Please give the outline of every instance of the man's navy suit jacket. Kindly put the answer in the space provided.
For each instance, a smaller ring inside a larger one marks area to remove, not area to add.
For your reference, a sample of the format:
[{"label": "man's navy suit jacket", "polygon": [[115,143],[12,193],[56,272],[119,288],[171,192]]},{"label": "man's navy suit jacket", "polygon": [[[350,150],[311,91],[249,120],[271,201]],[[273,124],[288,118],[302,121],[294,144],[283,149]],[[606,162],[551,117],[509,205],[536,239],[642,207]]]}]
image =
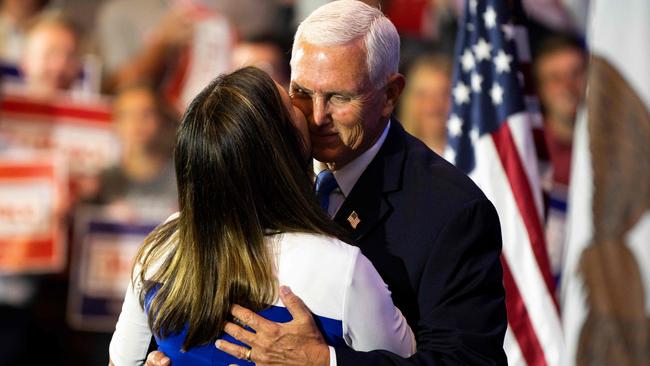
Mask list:
[{"label": "man's navy suit jacket", "polygon": [[[407,360],[386,351],[358,352],[344,348],[336,348],[337,365],[502,365],[507,363],[503,347],[503,340],[506,328],[505,296],[502,281],[500,224],[495,208],[478,187],[465,175],[406,132],[394,118],[387,137],[376,156],[362,174],[336,215],[335,221],[347,229],[362,251],[374,265],[392,293],[393,300],[407,319],[417,338],[417,353]],[[353,211],[360,220],[354,229]]]}]

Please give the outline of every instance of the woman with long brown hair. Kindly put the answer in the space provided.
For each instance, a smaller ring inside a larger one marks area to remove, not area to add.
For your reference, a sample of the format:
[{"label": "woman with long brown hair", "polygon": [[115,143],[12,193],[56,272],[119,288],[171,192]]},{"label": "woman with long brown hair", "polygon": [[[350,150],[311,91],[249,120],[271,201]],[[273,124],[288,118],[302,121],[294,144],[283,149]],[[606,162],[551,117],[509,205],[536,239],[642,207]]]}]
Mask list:
[{"label": "woman with long brown hair", "polygon": [[191,103],[179,127],[174,155],[178,187],[180,212],[151,233],[137,255],[134,273],[110,347],[111,362],[118,366],[142,364],[152,332],[160,348],[172,361],[173,365],[248,364],[249,351],[238,360],[217,349],[213,342],[221,338],[235,342],[221,331],[229,318],[230,309],[235,303],[256,310],[266,318],[276,321],[289,321],[291,317],[278,298],[278,287],[285,284],[300,296],[311,310],[327,342],[331,345],[351,347],[358,350],[386,349],[407,357],[415,351],[414,335],[399,311],[392,303],[389,291],[373,267],[357,248],[340,241],[341,232],[321,209],[314,195],[309,170],[308,139],[298,131],[307,129],[304,118],[290,103],[287,94],[259,69],[248,67],[218,78],[205,88]]}]

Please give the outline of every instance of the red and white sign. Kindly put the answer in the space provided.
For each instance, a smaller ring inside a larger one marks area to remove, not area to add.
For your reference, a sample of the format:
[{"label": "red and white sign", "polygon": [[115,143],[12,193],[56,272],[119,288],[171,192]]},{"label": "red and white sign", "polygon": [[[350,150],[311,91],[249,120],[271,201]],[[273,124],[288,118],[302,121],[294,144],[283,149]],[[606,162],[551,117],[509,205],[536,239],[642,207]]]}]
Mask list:
[{"label": "red and white sign", "polygon": [[65,260],[65,245],[61,223],[62,187],[66,180],[61,161],[54,153],[47,157],[42,156],[26,159],[0,158],[0,273],[49,272],[56,272],[63,268]]},{"label": "red and white sign", "polygon": [[51,99],[39,99],[17,93],[12,94],[4,94],[0,100],[0,141],[10,149],[14,148],[35,150],[50,149],[62,153],[68,162],[68,169],[72,177],[79,176],[93,175],[115,162],[119,153],[119,145],[111,126],[110,104],[104,99],[73,99],[66,97]]}]

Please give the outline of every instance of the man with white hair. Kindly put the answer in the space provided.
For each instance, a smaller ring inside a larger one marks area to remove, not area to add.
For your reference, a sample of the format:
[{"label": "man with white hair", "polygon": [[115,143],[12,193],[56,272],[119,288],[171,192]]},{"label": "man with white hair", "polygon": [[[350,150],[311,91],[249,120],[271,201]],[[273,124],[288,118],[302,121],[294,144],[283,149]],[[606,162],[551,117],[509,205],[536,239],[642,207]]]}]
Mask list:
[{"label": "man with white hair", "polygon": [[[376,268],[390,289],[394,301],[407,319],[417,338],[417,353],[407,359],[386,351],[359,352],[343,347],[328,347],[303,302],[287,288],[281,288],[281,298],[295,320],[287,323],[275,323],[236,305],[231,312],[239,324],[228,323],[224,331],[249,347],[218,340],[216,346],[231,355],[263,365],[378,365],[507,364],[502,342],[507,327],[500,259],[501,239],[499,221],[494,207],[470,179],[403,130],[392,114],[405,83],[404,77],[397,72],[399,60],[399,37],[393,24],[377,9],[354,0],[340,0],[319,8],[299,26],[294,40],[290,94],[294,103],[307,117],[318,174],[316,185],[317,195],[328,212],[351,236]],[[150,354],[148,365],[165,364],[160,353]],[[240,325],[255,329],[254,334]],[[333,188],[324,192],[321,187]]]}]

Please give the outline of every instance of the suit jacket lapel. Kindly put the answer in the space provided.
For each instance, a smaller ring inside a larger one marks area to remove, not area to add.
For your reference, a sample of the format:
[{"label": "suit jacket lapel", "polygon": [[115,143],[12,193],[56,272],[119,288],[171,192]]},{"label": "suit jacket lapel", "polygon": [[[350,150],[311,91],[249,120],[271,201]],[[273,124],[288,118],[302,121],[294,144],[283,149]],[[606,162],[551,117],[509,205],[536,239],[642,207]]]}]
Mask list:
[{"label": "suit jacket lapel", "polygon": [[402,175],[405,153],[404,131],[398,121],[394,118],[385,141],[375,157],[362,174],[336,215],[334,220],[341,226],[349,230],[354,240],[359,241],[392,211],[392,206],[387,198],[389,194],[401,188]]}]

